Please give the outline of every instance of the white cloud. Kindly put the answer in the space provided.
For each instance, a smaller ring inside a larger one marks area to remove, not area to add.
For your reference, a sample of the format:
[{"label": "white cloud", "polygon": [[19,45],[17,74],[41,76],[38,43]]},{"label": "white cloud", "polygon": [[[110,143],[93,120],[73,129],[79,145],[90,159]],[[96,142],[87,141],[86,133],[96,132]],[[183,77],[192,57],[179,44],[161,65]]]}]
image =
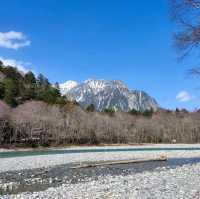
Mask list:
[{"label": "white cloud", "polygon": [[31,40],[27,40],[26,36],[21,32],[11,31],[7,32],[0,32],[0,47],[11,49],[18,50],[20,48],[27,46],[29,46],[31,42],[29,41]]},{"label": "white cloud", "polygon": [[193,98],[188,92],[183,90],[184,91],[181,91],[177,94],[176,99],[180,102],[188,102],[192,100]]},{"label": "white cloud", "polygon": [[14,59],[6,59],[2,57],[0,57],[0,59],[3,63],[5,66],[9,66],[7,65],[15,67],[20,71],[24,73],[26,73],[31,70],[27,69],[27,66],[28,68],[31,64],[26,62],[20,61],[18,61]]}]

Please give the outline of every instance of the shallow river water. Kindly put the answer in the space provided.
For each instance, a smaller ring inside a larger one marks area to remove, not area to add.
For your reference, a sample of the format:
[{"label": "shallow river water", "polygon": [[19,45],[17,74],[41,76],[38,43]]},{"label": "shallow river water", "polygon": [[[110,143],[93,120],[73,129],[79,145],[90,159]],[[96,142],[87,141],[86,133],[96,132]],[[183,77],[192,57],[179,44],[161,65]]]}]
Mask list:
[{"label": "shallow river water", "polygon": [[200,147],[157,147],[149,147],[141,148],[143,147],[137,148],[106,148],[102,147],[100,148],[95,148],[77,149],[66,149],[60,150],[40,150],[22,151],[14,151],[0,152],[0,158],[4,158],[21,157],[31,156],[48,155],[64,154],[83,153],[88,153],[111,152],[134,152],[155,151],[195,151],[200,151]]}]

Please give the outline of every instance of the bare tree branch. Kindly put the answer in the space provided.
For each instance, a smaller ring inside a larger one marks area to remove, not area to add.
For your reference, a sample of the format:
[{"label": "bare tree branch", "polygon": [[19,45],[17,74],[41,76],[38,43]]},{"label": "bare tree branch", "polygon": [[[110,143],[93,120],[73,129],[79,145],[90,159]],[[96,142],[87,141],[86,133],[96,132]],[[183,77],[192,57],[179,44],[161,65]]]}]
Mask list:
[{"label": "bare tree branch", "polygon": [[[196,55],[200,54],[199,52],[200,42],[200,0],[171,0],[171,17],[173,21],[177,24],[177,28],[174,34],[174,46],[178,53],[178,60],[181,61],[190,55],[194,53]],[[188,74],[194,76],[200,76],[200,69],[195,67],[190,70],[189,70]]]}]

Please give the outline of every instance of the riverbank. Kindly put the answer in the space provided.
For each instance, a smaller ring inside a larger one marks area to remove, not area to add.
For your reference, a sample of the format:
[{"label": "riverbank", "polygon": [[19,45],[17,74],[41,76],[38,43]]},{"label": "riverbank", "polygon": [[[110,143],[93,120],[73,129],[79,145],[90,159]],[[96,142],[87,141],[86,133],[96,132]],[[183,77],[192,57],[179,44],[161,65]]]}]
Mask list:
[{"label": "riverbank", "polygon": [[158,167],[152,171],[146,171],[126,174],[125,172],[127,168],[123,169],[122,172],[114,175],[106,175],[102,172],[99,176],[93,177],[87,177],[83,179],[77,179],[76,183],[71,180],[67,181],[60,186],[56,187],[52,187],[47,189],[43,191],[35,192],[28,192],[20,193],[16,195],[5,195],[0,198],[3,199],[39,199],[70,199],[101,198],[108,198],[123,199],[127,198],[138,199],[142,198],[145,199],[170,199],[168,198],[179,199],[181,198],[186,199],[196,199],[200,198],[200,162],[195,164],[187,164],[179,166],[173,168],[162,166],[163,167]]},{"label": "riverbank", "polygon": [[[74,147],[55,149],[58,150],[77,150],[77,153],[68,153],[49,155],[40,155],[16,157],[5,157],[0,159],[0,194],[2,199],[18,198],[40,198],[44,199],[69,198],[136,198],[150,198],[154,199],[161,198],[200,198],[200,189],[199,185],[200,181],[200,144],[190,145],[183,144],[171,145],[162,145],[123,146],[83,147],[78,146]],[[72,166],[90,162],[95,162],[111,160],[131,160],[143,158],[154,158],[162,155],[167,156],[168,162],[133,164],[109,166],[103,166],[95,168],[81,169],[71,169]],[[127,149],[127,151],[105,151],[109,149]],[[91,152],[81,152],[87,149]],[[97,148],[102,150],[97,152]],[[49,150],[55,150],[53,147]]]},{"label": "riverbank", "polygon": [[[26,156],[21,155],[18,157],[14,157],[16,152],[7,153],[1,152],[8,157],[1,158],[0,173],[2,172],[20,170],[26,169],[47,168],[53,166],[65,164],[79,164],[85,162],[111,161],[120,160],[131,160],[143,158],[153,158],[161,156],[166,156],[169,158],[189,158],[200,157],[200,144],[191,145],[181,144],[176,145],[156,145],[134,146],[116,146],[94,147],[81,147],[59,148],[59,149],[52,148],[49,150],[56,150],[51,155],[51,151],[47,151],[47,155],[46,155],[39,151],[34,153],[34,155],[27,153]],[[15,153],[13,157],[8,156],[13,154],[11,153]],[[58,150],[62,150],[60,155]],[[73,149],[73,153],[69,150]],[[184,150],[189,149],[191,150]],[[125,151],[119,151],[124,150]],[[57,149],[58,153],[57,155]]]}]

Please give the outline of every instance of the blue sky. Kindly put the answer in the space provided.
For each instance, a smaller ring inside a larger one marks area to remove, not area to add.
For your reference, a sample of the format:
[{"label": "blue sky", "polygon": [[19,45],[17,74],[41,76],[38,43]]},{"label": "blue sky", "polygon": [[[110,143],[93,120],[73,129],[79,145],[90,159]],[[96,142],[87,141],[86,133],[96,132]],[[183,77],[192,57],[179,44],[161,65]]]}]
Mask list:
[{"label": "blue sky", "polygon": [[100,0],[36,0],[7,0],[1,2],[0,23],[0,57],[6,62],[15,64],[19,67],[32,70],[37,73],[41,73],[48,77],[51,82],[64,82],[68,80],[74,80],[80,82],[89,78],[119,79],[125,82],[129,88],[143,90],[155,97],[159,104],[166,108],[184,107],[189,109],[193,109],[199,106],[200,102],[199,98],[200,92],[197,88],[200,86],[200,81],[196,79],[187,78],[186,72],[195,62],[190,59],[180,63],[177,62],[177,55],[172,46],[172,33],[174,28],[169,16],[169,9],[168,0],[141,1],[125,0]]}]

